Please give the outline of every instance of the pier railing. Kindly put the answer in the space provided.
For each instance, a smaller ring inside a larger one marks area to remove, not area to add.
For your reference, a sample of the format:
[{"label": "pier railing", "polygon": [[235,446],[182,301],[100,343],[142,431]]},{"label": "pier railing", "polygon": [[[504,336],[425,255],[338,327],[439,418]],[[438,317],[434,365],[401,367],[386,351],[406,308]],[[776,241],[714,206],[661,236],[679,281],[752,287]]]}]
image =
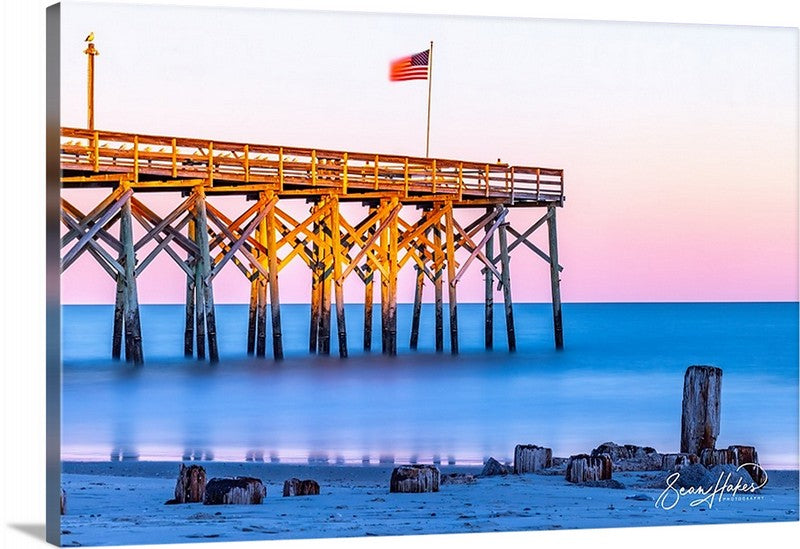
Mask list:
[{"label": "pier railing", "polygon": [[469,201],[491,199],[509,204],[531,202],[561,205],[564,197],[563,170],[543,167],[513,166],[503,163],[483,163],[446,159],[242,143],[114,132],[61,127],[61,166],[63,170],[85,174],[125,174],[135,183],[146,180],[203,179],[209,186],[220,185],[232,186],[266,185],[276,191],[299,194],[313,189],[334,191],[343,195],[356,195],[375,191],[409,197],[429,196]]}]

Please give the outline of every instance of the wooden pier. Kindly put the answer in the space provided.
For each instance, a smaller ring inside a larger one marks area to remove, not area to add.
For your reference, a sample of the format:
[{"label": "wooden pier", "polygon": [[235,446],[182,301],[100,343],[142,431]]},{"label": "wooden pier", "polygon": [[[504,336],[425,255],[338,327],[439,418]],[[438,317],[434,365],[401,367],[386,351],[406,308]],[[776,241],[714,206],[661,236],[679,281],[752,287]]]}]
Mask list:
[{"label": "wooden pier", "polygon": [[[380,283],[382,353],[397,354],[397,281],[399,271],[409,264],[416,272],[410,348],[417,349],[423,289],[427,281],[434,289],[436,351],[444,350],[443,295],[446,275],[450,350],[459,353],[457,285],[469,267],[480,264],[485,280],[485,347],[493,348],[494,291],[502,291],[508,350],[516,350],[510,264],[513,250],[527,248],[550,265],[555,348],[563,348],[556,212],[564,203],[564,181],[561,169],[243,143],[125,133],[62,127],[60,151],[63,189],[108,188],[110,193],[90,211],[83,213],[62,197],[62,272],[88,252],[117,284],[111,356],[140,364],[144,361],[136,279],[160,253],[168,254],[186,274],[185,355],[218,362],[213,282],[222,269],[231,264],[251,283],[247,351],[262,358],[267,353],[267,331],[270,326],[273,359],[283,359],[279,274],[291,261],[302,261],[311,270],[309,352],[330,354],[331,314],[335,307],[339,356],[348,355],[343,283],[349,276],[357,276],[364,284],[364,351],[372,350],[374,283]],[[215,196],[240,194],[251,202],[236,218],[229,218],[213,205]],[[146,206],[147,192],[174,193],[175,209],[161,217]],[[510,208],[531,208],[539,212],[530,226],[513,228],[506,217]],[[306,219],[294,219],[282,206],[291,201],[307,201],[311,208]],[[346,202],[358,202],[366,208],[363,218],[346,220],[339,205]],[[542,226],[548,230],[548,250],[539,249],[529,238]],[[144,236],[134,238],[134,221],[144,229]],[[464,249],[468,256],[457,262],[456,251]],[[155,241],[155,247],[145,255],[142,247]]]}]

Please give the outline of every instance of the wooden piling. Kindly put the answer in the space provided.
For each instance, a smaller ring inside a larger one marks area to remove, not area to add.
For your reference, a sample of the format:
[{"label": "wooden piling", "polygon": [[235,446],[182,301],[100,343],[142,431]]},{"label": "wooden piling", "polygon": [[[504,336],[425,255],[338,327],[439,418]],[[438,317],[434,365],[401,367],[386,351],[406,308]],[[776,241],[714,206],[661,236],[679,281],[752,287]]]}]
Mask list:
[{"label": "wooden piling", "polygon": [[[195,296],[195,280],[193,276],[187,275],[186,280],[185,315],[184,338],[184,357],[192,357],[194,352],[194,338]],[[193,241],[195,240],[195,224],[193,220],[188,221],[188,238]],[[194,258],[189,253],[187,259],[187,264],[191,265]]]},{"label": "wooden piling", "polygon": [[256,330],[256,357],[266,357],[266,352],[267,313],[267,285],[265,280],[260,276],[257,281]]},{"label": "wooden piling", "polygon": [[250,282],[250,296],[248,314],[247,352],[247,354],[251,356],[255,354],[256,326],[258,299],[258,279],[257,279]]},{"label": "wooden piling", "polygon": [[720,430],[720,405],[722,374],[722,369],[711,366],[691,366],[685,371],[682,407],[681,438],[681,452],[701,455],[704,449],[713,450]]},{"label": "wooden piling", "polygon": [[125,308],[124,315],[125,337],[126,360],[138,365],[142,364],[144,360],[142,345],[138,298],[135,274],[135,256],[131,208],[131,200],[129,196],[124,201],[121,210],[120,225],[120,239],[123,246],[125,278]]},{"label": "wooden piling", "polygon": [[[393,356],[397,354],[397,281],[399,268],[398,245],[399,238],[398,215],[391,218],[389,226],[389,255],[388,259],[389,275],[389,281],[388,296],[389,300],[388,309],[388,318],[389,322],[388,331],[388,339],[389,355]],[[390,203],[393,210],[398,206],[398,200],[395,196]]]},{"label": "wooden piling", "polygon": [[346,322],[344,304],[343,285],[341,265],[342,265],[342,254],[339,204],[338,199],[332,199],[331,218],[331,247],[333,267],[332,274],[334,285],[335,300],[337,321],[337,327],[339,354],[342,359],[348,357]]},{"label": "wooden piling", "polygon": [[112,335],[112,359],[117,360],[121,359],[121,350],[124,326],[124,312],[125,280],[123,276],[118,273],[116,284],[116,293]]},{"label": "wooden piling", "polygon": [[[332,264],[330,222],[330,213],[320,219],[320,238],[322,243],[321,252],[321,263],[322,265],[320,287],[321,287],[320,310],[320,319],[318,335],[318,352],[323,355],[330,355],[331,317],[331,288]],[[330,205],[326,202],[323,207],[327,207]]]},{"label": "wooden piling", "polygon": [[204,360],[206,356],[205,321],[205,303],[202,278],[202,267],[200,257],[203,252],[200,243],[199,205],[196,203],[194,209],[195,230],[194,241],[198,248],[197,254],[195,258],[194,267],[195,279],[194,283],[195,295],[195,326],[196,358],[199,360]]},{"label": "wooden piling", "polygon": [[451,343],[450,347],[452,355],[458,354],[459,350],[458,345],[458,329],[457,306],[455,259],[454,234],[452,203],[449,203],[445,211],[446,248],[448,280],[448,293],[450,317],[450,339]]},{"label": "wooden piling", "polygon": [[550,264],[551,286],[555,347],[558,349],[563,349],[563,331],[560,286],[559,268],[557,242],[556,215],[556,210],[555,206],[548,206],[548,215],[547,220]]},{"label": "wooden piling", "polygon": [[443,352],[443,347],[443,265],[444,261],[443,256],[440,225],[440,219],[432,227],[434,251],[434,293],[435,315],[435,348],[437,352]]},{"label": "wooden piling", "polygon": [[[321,297],[321,272],[320,247],[315,240],[311,248],[312,253],[311,268],[311,287],[310,310],[309,348],[309,352],[313,354],[317,352],[319,329]],[[315,235],[319,235],[319,224],[313,223],[312,231]],[[312,215],[315,211],[316,207],[311,210]]]},{"label": "wooden piling", "polygon": [[424,272],[418,265],[415,266],[416,272],[416,280],[414,300],[412,315],[412,320],[410,340],[410,349],[417,350],[418,346],[419,330],[421,309],[424,278]]},{"label": "wooden piling", "polygon": [[273,346],[273,356],[275,360],[282,360],[284,356],[282,340],[282,332],[278,275],[278,262],[276,236],[276,225],[274,207],[270,207],[269,211],[261,223],[263,236],[267,250],[267,258],[269,278],[269,292],[271,317]]},{"label": "wooden piling", "polygon": [[504,305],[505,313],[508,348],[510,352],[516,351],[516,342],[514,321],[513,314],[513,307],[511,291],[510,260],[507,242],[507,223],[502,223],[498,229],[498,234],[501,256],[501,263],[502,267],[501,274],[501,281],[503,289]]},{"label": "wooden piling", "polygon": [[200,188],[196,203],[197,241],[199,252],[198,262],[200,266],[201,282],[204,303],[205,323],[205,330],[207,339],[209,359],[214,364],[219,361],[216,332],[215,312],[212,283],[209,277],[210,273],[209,237],[204,192]]},{"label": "wooden piling", "polygon": [[[485,347],[488,351],[493,348],[493,288],[493,275],[492,270],[485,265],[483,269],[484,275],[485,289],[485,313],[484,317]],[[494,238],[492,234],[487,241],[485,245],[485,255],[491,262],[494,257]],[[485,228],[486,232],[489,232],[491,227],[488,223]],[[487,208],[487,213],[491,212],[492,208]]]},{"label": "wooden piling", "polygon": [[374,275],[374,271],[370,270],[368,274],[365,277],[364,310],[363,335],[363,350],[367,352],[371,351],[373,325],[373,316],[374,300],[373,295]]},{"label": "wooden piling", "polygon": [[[267,309],[267,281],[259,271],[256,276],[256,345],[256,357],[266,357]],[[266,249],[266,230],[264,221],[261,221],[255,231],[255,236],[261,247]],[[263,268],[268,265],[268,259],[264,253],[260,252],[257,256],[258,263]]]},{"label": "wooden piling", "polygon": [[[382,354],[389,354],[390,350],[389,334],[389,300],[390,282],[389,277],[382,270],[380,274],[381,290],[381,326]],[[390,250],[389,240],[390,236],[385,220],[380,222],[379,232],[380,231],[379,241],[381,250],[380,255],[383,261],[388,261]],[[385,203],[381,203],[381,208],[385,208]]]}]

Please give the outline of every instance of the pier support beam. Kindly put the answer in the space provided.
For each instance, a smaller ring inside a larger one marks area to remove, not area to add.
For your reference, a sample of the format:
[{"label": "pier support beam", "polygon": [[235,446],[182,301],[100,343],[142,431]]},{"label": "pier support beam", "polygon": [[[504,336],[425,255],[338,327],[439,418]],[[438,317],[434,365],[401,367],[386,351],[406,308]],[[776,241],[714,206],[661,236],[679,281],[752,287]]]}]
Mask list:
[{"label": "pier support beam", "polygon": [[250,282],[250,298],[249,302],[248,317],[247,348],[247,354],[251,356],[255,354],[256,329],[256,325],[258,301],[258,278]]},{"label": "pier support beam", "polygon": [[[388,321],[389,319],[388,335],[389,355],[394,357],[397,353],[397,281],[399,269],[398,244],[399,239],[398,216],[390,216],[389,231],[389,253],[388,257],[389,279],[389,288],[388,295],[389,299],[388,310]],[[392,209],[396,208],[398,204],[397,198],[393,198],[390,203]]]},{"label": "pier support beam", "polygon": [[419,330],[424,278],[424,272],[417,264],[415,267],[416,273],[416,277],[414,301],[412,315],[412,319],[410,341],[410,347],[413,351],[418,349]]},{"label": "pier support beam", "polygon": [[374,272],[371,268],[365,276],[364,311],[363,336],[363,349],[367,352],[371,351],[372,340],[373,322],[374,296],[373,298]]},{"label": "pier support beam", "polygon": [[[493,275],[492,270],[485,265],[483,269],[484,274],[485,290],[485,316],[484,314],[485,349],[493,349],[493,308],[494,304],[493,297]],[[485,254],[487,258],[494,258],[494,235],[490,236],[485,245]],[[489,233],[491,228],[488,223],[485,228],[486,232]],[[491,212],[492,208],[487,208],[487,213]]]},{"label": "pier support beam", "polygon": [[[320,253],[321,273],[320,286],[321,290],[320,301],[320,311],[318,335],[318,352],[322,355],[330,355],[331,317],[331,285],[332,271],[331,232],[330,227],[329,214],[321,216],[319,226],[319,236],[321,244]],[[322,207],[329,207],[329,203],[325,202]]]},{"label": "pier support beam", "polygon": [[444,255],[442,249],[440,222],[438,220],[432,229],[434,250],[433,249],[434,263],[433,271],[434,273],[434,294],[435,316],[435,348],[437,352],[443,352],[443,273]]},{"label": "pier support beam", "polygon": [[[390,343],[388,334],[390,321],[389,320],[389,287],[390,285],[389,276],[381,269],[380,279],[381,285],[381,324],[382,342],[381,346],[383,354],[389,354]],[[386,219],[380,220],[379,232],[380,252],[381,261],[388,261],[390,247],[389,242],[390,235],[386,225]],[[386,207],[385,202],[381,202],[381,210]]]},{"label": "pier support beam", "polygon": [[[273,356],[275,360],[282,360],[284,356],[282,341],[282,333],[278,276],[278,262],[276,240],[276,229],[275,210],[271,207],[265,218],[261,222],[263,244],[266,245],[269,280],[269,291],[273,345]],[[270,197],[262,196],[262,200],[266,202]]]},{"label": "pier support beam", "polygon": [[[219,361],[216,333],[215,311],[212,284],[210,278],[211,271],[210,266],[211,260],[210,255],[205,194],[201,187],[194,191],[197,196],[195,207],[195,216],[196,228],[195,241],[199,249],[196,261],[196,315],[198,330],[197,336],[198,348],[198,358],[204,358],[205,352],[205,341],[207,337],[209,359],[212,364]],[[204,349],[201,357],[201,344]]]},{"label": "pier support beam", "polygon": [[455,355],[459,353],[458,336],[457,298],[456,289],[456,282],[455,278],[456,274],[453,216],[452,202],[450,203],[445,210],[446,247],[448,280],[448,293],[450,317],[450,344],[451,353]]},{"label": "pier support beam", "polygon": [[[123,335],[124,323],[125,289],[125,279],[122,275],[118,273],[116,279],[116,290],[112,337],[112,359],[117,360],[121,359],[121,351]],[[121,254],[120,259],[120,264],[125,263]]]},{"label": "pier support beam", "polygon": [[120,227],[120,238],[123,248],[125,278],[124,307],[125,353],[126,360],[140,366],[144,361],[142,345],[139,304],[135,273],[135,256],[132,221],[131,200],[130,196],[125,198],[121,208]]},{"label": "pier support beam", "polygon": [[[321,295],[321,284],[322,268],[320,255],[321,253],[321,248],[315,239],[312,245],[311,272],[310,320],[309,343],[309,352],[313,354],[317,352],[320,317]],[[315,235],[319,236],[320,232],[319,223],[314,223],[312,229]],[[311,210],[312,215],[315,211],[316,207]]]},{"label": "pier support beam", "polygon": [[507,223],[502,223],[498,229],[498,238],[500,247],[501,263],[501,282],[503,290],[508,348],[511,352],[516,351],[516,342],[513,312],[513,307],[511,291],[510,259],[507,241]]},{"label": "pier support beam", "polygon": [[346,322],[344,305],[344,301],[342,273],[342,253],[340,220],[339,203],[336,198],[331,198],[330,218],[332,269],[332,275],[334,286],[339,354],[342,359],[348,357]]},{"label": "pier support beam", "polygon": [[[195,281],[194,277],[187,274],[186,283],[185,312],[184,341],[184,357],[192,357],[194,353],[194,328],[195,306]],[[191,219],[188,223],[188,238],[193,241],[195,240],[195,223]],[[188,254],[187,261],[188,266],[192,263],[193,258],[191,254]]]},{"label": "pier support beam", "polygon": [[556,210],[555,206],[548,206],[548,215],[547,220],[549,249],[551,288],[553,315],[554,336],[556,349],[563,349],[563,331],[560,288],[559,268],[557,242],[556,217]]}]

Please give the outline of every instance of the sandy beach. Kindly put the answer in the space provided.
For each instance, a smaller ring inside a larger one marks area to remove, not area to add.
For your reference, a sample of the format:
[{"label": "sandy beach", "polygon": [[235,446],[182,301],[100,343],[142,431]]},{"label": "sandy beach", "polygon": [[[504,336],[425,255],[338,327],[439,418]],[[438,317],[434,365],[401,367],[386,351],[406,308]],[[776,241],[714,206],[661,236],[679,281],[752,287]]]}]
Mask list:
[{"label": "sandy beach", "polygon": [[[769,484],[757,494],[726,495],[693,505],[698,496],[682,496],[670,510],[658,505],[662,489],[652,487],[654,472],[614,472],[614,476],[625,488],[589,487],[570,484],[560,475],[533,474],[484,477],[471,484],[443,484],[439,492],[419,494],[389,494],[389,480],[393,465],[358,466],[201,462],[209,477],[254,476],[263,480],[268,492],[263,504],[212,506],[200,504],[164,505],[173,495],[179,462],[64,462],[62,484],[67,493],[67,513],[62,518],[62,546],[162,543],[369,536],[388,536],[410,534],[494,532],[502,531],[787,521],[798,521],[798,471],[769,471]],[[316,479],[322,488],[319,496],[282,498],[283,481],[292,477]],[[441,473],[481,473],[478,467],[441,466]]]}]

